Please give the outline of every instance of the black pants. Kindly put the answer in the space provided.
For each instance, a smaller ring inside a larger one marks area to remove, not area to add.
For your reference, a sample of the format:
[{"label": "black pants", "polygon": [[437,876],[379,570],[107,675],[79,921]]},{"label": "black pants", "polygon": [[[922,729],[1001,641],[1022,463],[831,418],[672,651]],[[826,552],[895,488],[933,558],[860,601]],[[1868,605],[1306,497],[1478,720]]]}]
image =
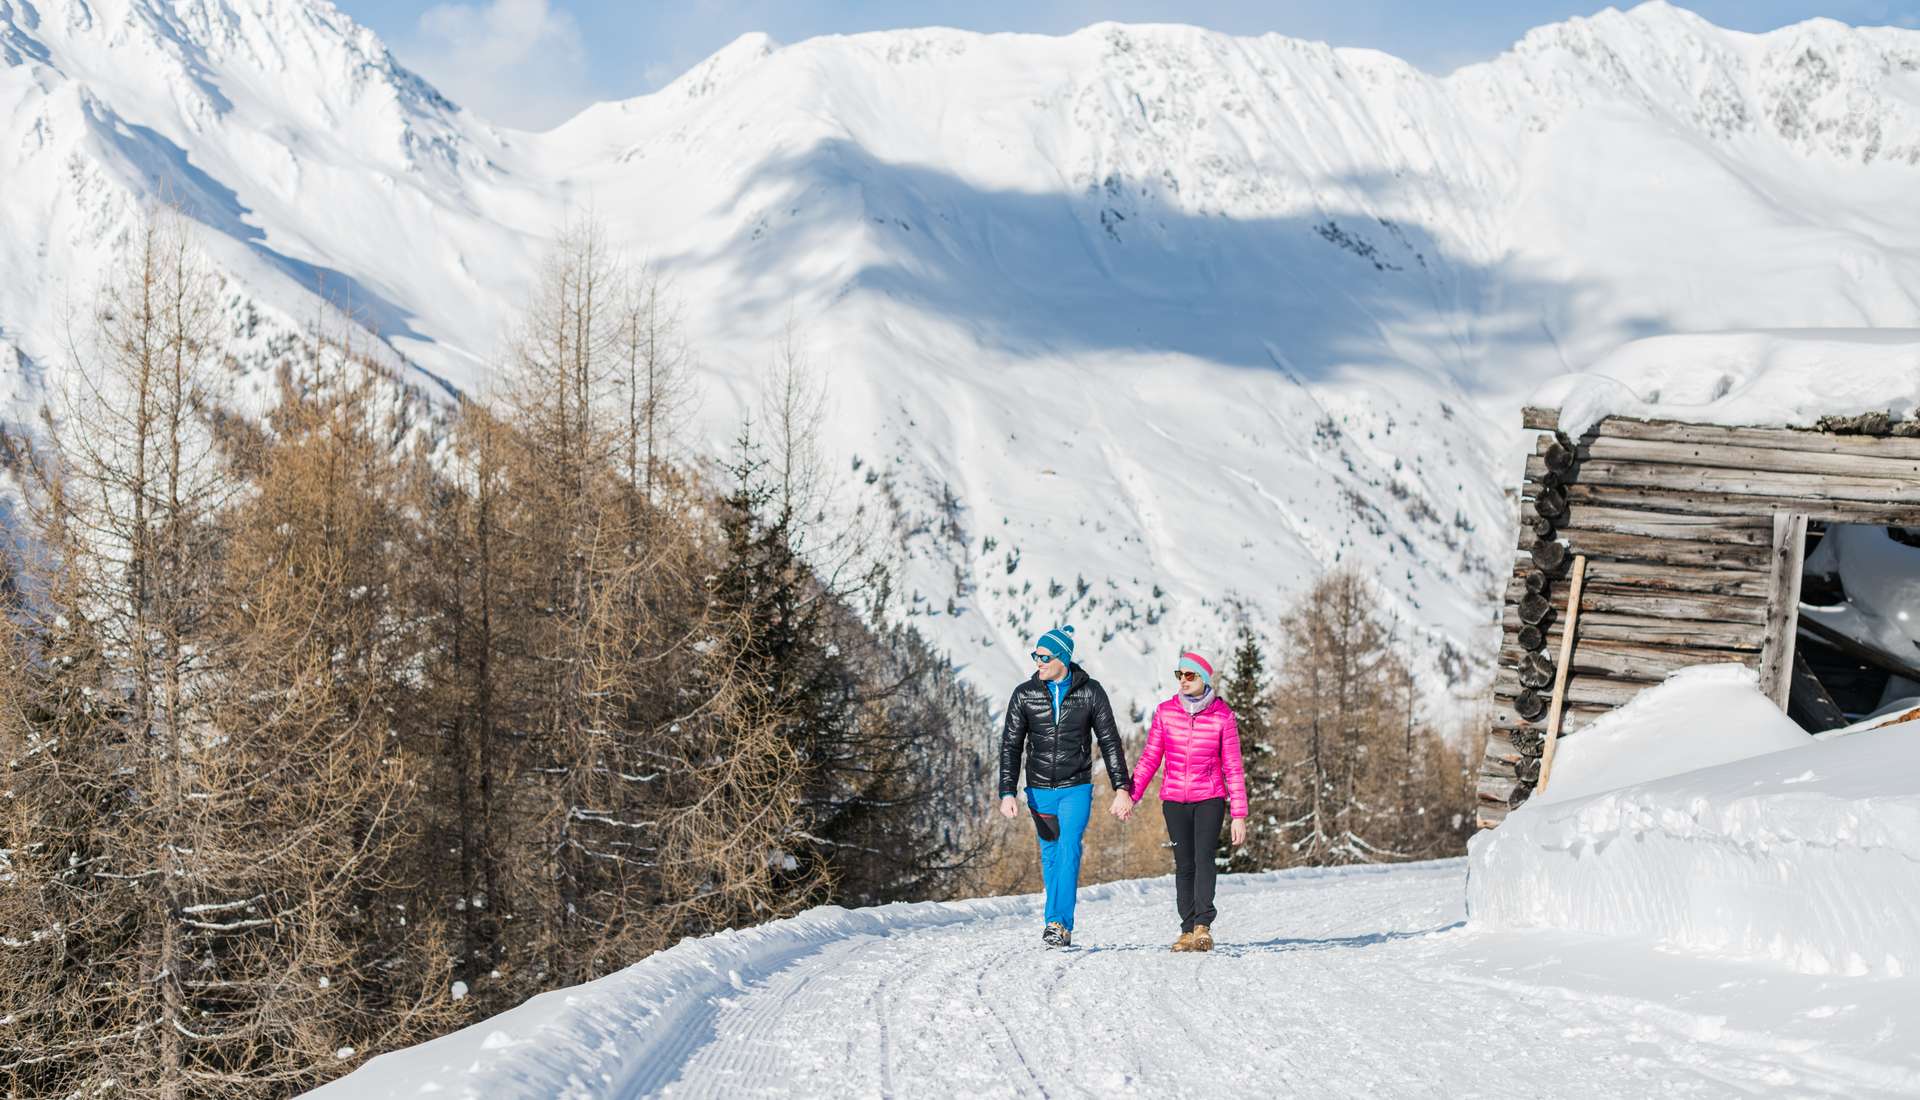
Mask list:
[{"label": "black pants", "polygon": [[1212,925],[1216,916],[1214,901],[1216,874],[1215,856],[1227,810],[1226,798],[1215,798],[1193,803],[1162,802],[1170,840],[1174,843],[1176,892],[1182,932],[1191,932],[1197,924]]}]

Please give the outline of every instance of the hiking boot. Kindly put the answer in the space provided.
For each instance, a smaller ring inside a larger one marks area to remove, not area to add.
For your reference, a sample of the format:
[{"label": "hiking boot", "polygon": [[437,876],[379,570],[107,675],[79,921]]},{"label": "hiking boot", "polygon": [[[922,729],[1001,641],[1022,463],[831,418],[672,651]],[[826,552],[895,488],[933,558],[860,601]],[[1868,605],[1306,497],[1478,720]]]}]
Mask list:
[{"label": "hiking boot", "polygon": [[1210,926],[1201,923],[1194,928],[1188,950],[1202,952],[1208,952],[1212,950],[1214,943],[1210,931]]},{"label": "hiking boot", "polygon": [[1179,937],[1171,944],[1170,950],[1174,952],[1188,952],[1193,950],[1193,941],[1194,933],[1190,931],[1183,931]]},{"label": "hiking boot", "polygon": [[1043,943],[1049,947],[1063,947],[1070,946],[1070,933],[1063,924],[1056,922],[1049,922],[1043,932]]}]

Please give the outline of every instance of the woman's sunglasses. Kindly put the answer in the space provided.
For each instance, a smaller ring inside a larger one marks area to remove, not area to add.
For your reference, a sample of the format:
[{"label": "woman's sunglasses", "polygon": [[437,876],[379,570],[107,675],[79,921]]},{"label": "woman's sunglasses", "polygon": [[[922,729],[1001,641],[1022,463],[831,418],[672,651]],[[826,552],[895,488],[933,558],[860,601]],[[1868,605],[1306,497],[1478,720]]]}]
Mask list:
[{"label": "woman's sunglasses", "polygon": [[1191,681],[1199,678],[1199,674],[1189,670],[1177,670],[1174,675],[1179,680],[1183,682]]}]

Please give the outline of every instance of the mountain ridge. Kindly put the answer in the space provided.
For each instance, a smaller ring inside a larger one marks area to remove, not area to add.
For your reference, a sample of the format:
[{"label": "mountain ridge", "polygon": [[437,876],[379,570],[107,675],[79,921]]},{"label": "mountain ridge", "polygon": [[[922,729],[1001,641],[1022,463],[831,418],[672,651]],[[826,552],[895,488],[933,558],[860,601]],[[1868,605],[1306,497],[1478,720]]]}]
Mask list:
[{"label": "mountain ridge", "polygon": [[672,279],[704,365],[701,434],[717,451],[786,321],[795,319],[835,401],[827,444],[851,491],[897,523],[900,606],[989,685],[1020,674],[1031,634],[1071,618],[1138,704],[1176,646],[1224,644],[1239,614],[1262,624],[1320,568],[1358,563],[1409,627],[1435,698],[1485,682],[1490,598],[1505,572],[1512,409],[1539,383],[1646,334],[1742,327],[1911,325],[1920,314],[1920,217],[1908,202],[1920,163],[1920,32],[1813,22],[1752,36],[1658,2],[1532,30],[1502,56],[1437,77],[1381,52],[1175,26],[1096,25],[1063,37],[899,30],[781,44],[748,34],[651,96],[596,105],[545,134],[497,128],[448,101],[330,3],[293,0],[0,0],[0,175],[14,182],[0,235],[0,346],[27,361],[0,380],[8,416],[27,421],[45,372],[62,369],[50,286],[76,297],[145,203],[182,197],[237,285],[283,326],[312,315],[320,295],[350,306],[426,379],[484,393],[507,324],[557,226],[591,209],[615,244]]}]

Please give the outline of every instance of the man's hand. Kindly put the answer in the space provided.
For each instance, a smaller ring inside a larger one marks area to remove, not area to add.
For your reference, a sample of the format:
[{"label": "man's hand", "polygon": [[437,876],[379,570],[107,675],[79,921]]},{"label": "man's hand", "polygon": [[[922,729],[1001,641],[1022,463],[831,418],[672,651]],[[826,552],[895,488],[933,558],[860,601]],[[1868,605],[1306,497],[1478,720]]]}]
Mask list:
[{"label": "man's hand", "polygon": [[1124,790],[1116,790],[1109,812],[1123,822],[1129,820],[1134,808],[1134,804],[1129,792]]},{"label": "man's hand", "polygon": [[999,810],[1002,815],[1009,819],[1015,818],[1018,813],[1016,800],[1012,795],[1001,797]]},{"label": "man's hand", "polygon": [[1247,833],[1246,818],[1234,818],[1231,822],[1230,832],[1231,842],[1234,846],[1244,845]]}]

